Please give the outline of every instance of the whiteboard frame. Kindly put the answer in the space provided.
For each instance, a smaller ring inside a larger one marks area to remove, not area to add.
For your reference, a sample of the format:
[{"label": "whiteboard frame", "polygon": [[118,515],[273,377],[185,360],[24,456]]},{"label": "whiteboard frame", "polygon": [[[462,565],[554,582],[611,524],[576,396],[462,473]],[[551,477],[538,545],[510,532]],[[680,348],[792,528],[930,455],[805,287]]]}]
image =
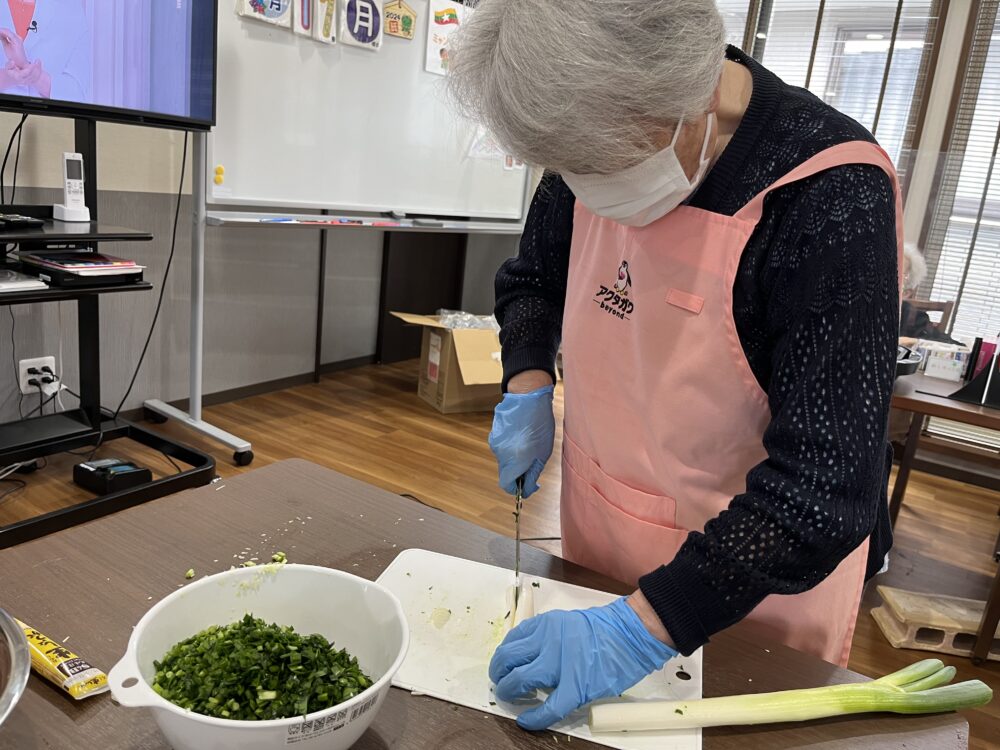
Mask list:
[{"label": "whiteboard frame", "polygon": [[[220,197],[213,195],[214,177],[210,169],[206,169],[204,179],[207,206],[211,214],[217,216],[217,221],[209,221],[213,226],[225,223],[226,213],[234,215],[253,212],[225,211],[211,211],[213,206],[274,209],[277,214],[282,208],[298,214],[297,210],[327,211],[336,216],[369,217],[375,214],[389,215],[398,210],[398,206],[379,206],[373,211],[370,205],[352,204],[337,205],[318,201],[293,201],[289,202],[237,197]],[[496,231],[493,227],[498,227],[499,222],[515,222],[520,232],[523,228],[533,196],[532,189],[534,182],[531,178],[533,171],[530,166],[524,165],[522,178],[523,186],[522,208],[520,213],[500,211],[494,213],[472,216],[438,212],[426,214],[411,212],[407,216],[423,216],[440,218],[450,224],[461,222],[478,226],[463,231],[508,234],[507,230]],[[215,132],[210,130],[207,134],[207,164],[216,164],[213,150]],[[404,226],[397,231],[409,231]]]},{"label": "whiteboard frame", "polygon": [[281,227],[333,231],[344,228],[364,228],[390,232],[493,234],[498,235],[518,235],[523,233],[525,221],[496,221],[435,219],[433,224],[421,223],[421,219],[387,217],[346,213],[307,214],[292,212],[206,210],[206,226],[220,227],[229,226],[268,228]]}]

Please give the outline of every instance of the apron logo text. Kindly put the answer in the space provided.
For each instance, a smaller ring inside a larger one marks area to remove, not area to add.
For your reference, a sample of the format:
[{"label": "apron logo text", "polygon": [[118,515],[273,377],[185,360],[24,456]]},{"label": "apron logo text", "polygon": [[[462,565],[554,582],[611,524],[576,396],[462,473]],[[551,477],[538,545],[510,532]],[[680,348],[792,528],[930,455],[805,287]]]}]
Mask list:
[{"label": "apron logo text", "polygon": [[595,294],[594,301],[600,305],[601,309],[620,319],[627,320],[629,315],[634,311],[635,305],[629,298],[629,291],[632,285],[628,261],[623,260],[618,271],[617,279],[612,288],[600,284],[599,291]]}]

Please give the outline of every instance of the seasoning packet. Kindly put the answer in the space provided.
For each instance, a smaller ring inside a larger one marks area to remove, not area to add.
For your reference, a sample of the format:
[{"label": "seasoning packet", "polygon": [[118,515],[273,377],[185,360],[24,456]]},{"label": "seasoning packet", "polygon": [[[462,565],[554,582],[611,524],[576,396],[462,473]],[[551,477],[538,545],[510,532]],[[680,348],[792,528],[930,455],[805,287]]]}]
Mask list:
[{"label": "seasoning packet", "polygon": [[23,622],[17,620],[25,635],[29,646],[32,667],[37,673],[63,690],[77,701],[109,690],[107,675],[64,647]]}]

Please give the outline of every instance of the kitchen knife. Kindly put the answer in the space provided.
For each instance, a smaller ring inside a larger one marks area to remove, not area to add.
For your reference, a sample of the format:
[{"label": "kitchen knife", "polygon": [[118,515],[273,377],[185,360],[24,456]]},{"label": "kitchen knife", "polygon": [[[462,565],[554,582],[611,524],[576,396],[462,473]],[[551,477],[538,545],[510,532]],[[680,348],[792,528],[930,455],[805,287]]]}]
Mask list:
[{"label": "kitchen knife", "polygon": [[524,482],[523,476],[516,480],[515,509],[514,515],[515,519],[515,580],[514,603],[514,612],[516,612],[522,583],[520,571],[520,559],[521,543],[520,520],[522,505]]}]

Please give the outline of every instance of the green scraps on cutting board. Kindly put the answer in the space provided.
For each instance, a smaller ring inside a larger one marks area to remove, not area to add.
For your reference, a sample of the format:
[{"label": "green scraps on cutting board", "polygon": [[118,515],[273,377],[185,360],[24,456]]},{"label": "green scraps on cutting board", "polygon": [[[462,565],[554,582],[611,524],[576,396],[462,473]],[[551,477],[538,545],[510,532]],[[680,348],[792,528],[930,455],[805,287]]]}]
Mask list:
[{"label": "green scraps on cutting board", "polygon": [[362,672],[356,659],[343,649],[338,650],[321,635],[300,636],[292,628],[269,624],[247,613],[241,621],[224,626],[213,626],[173,646],[161,661],[154,662],[155,673],[153,688],[160,696],[183,708],[205,715],[234,720],[264,720],[290,718],[332,707],[353,697],[372,685],[372,679]]}]

